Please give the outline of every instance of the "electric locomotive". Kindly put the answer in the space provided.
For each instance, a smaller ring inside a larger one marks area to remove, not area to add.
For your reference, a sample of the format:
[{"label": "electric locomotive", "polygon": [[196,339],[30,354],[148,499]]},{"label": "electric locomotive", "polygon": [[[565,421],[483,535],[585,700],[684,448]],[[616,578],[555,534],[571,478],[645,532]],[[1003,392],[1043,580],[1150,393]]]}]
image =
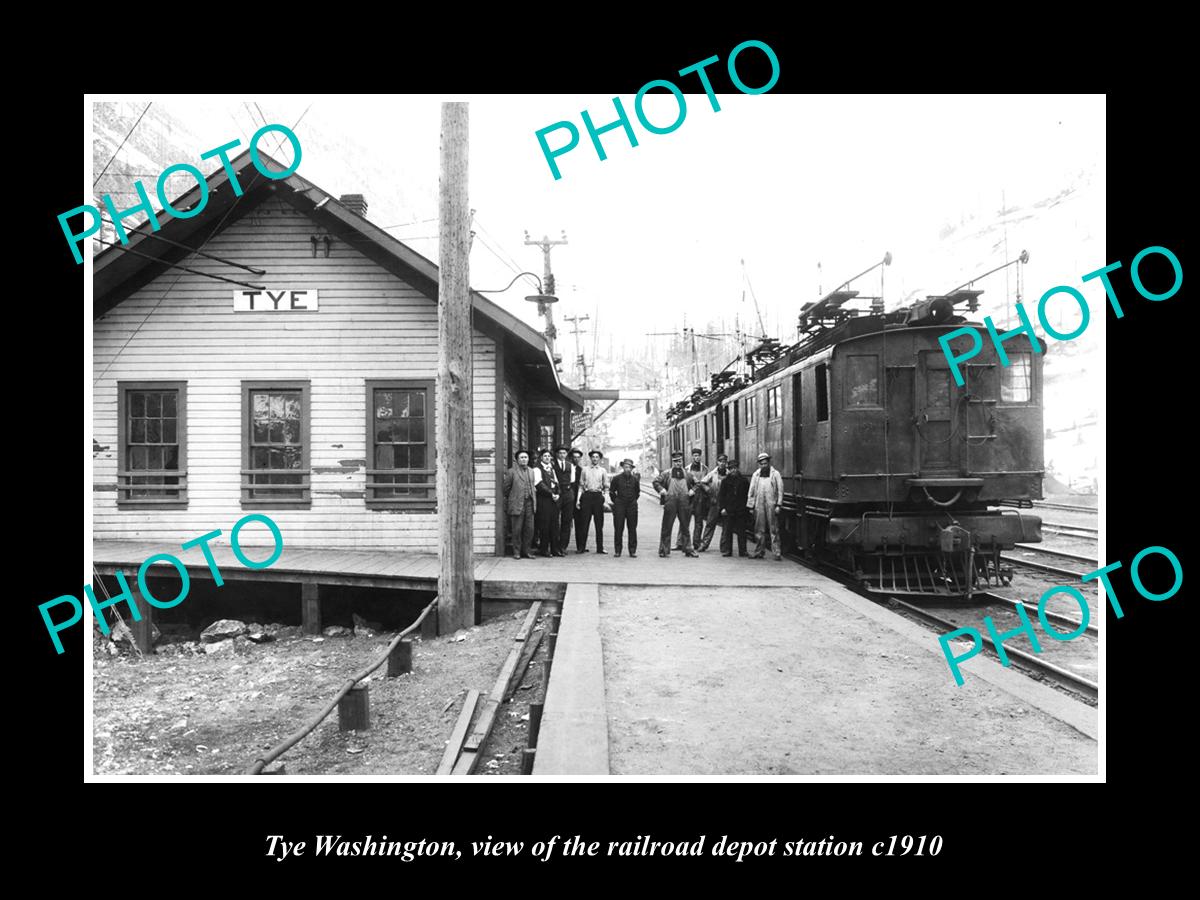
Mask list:
[{"label": "electric locomotive", "polygon": [[[984,325],[968,322],[956,309],[960,304],[975,313],[982,291],[957,289],[884,314],[881,297],[861,298],[847,283],[800,311],[800,342],[787,348],[767,341],[745,356],[758,364],[749,378],[714,377],[714,390],[698,392],[672,409],[671,428],[659,435],[660,466],[668,466],[670,452],[700,447],[710,467],[720,451],[738,460],[743,473],[753,473],[758,453],[766,450],[785,481],[785,501],[778,521],[785,549],[834,564],[872,591],[901,595],[934,595],[967,598],[983,585],[1007,584],[1013,572],[999,558],[1017,543],[1040,542],[1041,518],[1026,511],[1042,496],[1043,461],[1042,358],[1023,333],[1002,342],[1008,365],[1003,365]],[[962,327],[977,329],[981,351],[960,368],[964,384],[958,386],[938,338]],[[848,306],[856,298],[875,301],[868,311]]]}]

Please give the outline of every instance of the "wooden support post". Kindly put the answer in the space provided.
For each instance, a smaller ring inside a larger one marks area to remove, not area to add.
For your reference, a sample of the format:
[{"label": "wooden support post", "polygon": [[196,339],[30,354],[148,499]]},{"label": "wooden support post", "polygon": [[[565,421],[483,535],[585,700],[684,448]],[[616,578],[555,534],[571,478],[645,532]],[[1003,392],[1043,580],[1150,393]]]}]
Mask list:
[{"label": "wooden support post", "polygon": [[358,683],[338,702],[339,731],[360,730],[368,730],[370,726],[369,695],[369,688],[367,684]]},{"label": "wooden support post", "polygon": [[388,658],[387,677],[395,677],[412,671],[412,641],[408,638],[403,638],[390,653]]},{"label": "wooden support post", "polygon": [[153,608],[140,593],[135,585],[130,585],[130,593],[141,615],[140,620],[135,620],[130,616],[128,622],[134,644],[143,655],[150,655],[154,653],[153,640]]},{"label": "wooden support post", "polygon": [[529,723],[527,741],[527,747],[532,748],[536,747],[540,729],[544,703],[540,702],[536,703],[531,703],[529,709]]},{"label": "wooden support post", "polygon": [[472,389],[472,308],[469,289],[470,215],[468,204],[468,103],[444,102],[441,108],[441,133],[439,199],[438,371],[436,395],[438,450],[436,485],[440,540],[438,631],[448,634],[475,624],[475,594],[472,534],[475,488]]},{"label": "wooden support post", "polygon": [[551,616],[550,628],[548,637],[549,641],[548,648],[548,656],[552,660],[555,652],[559,627],[561,619],[561,615],[556,613]]},{"label": "wooden support post", "polygon": [[521,770],[521,775],[532,775],[536,750],[531,748],[527,748],[522,751]]},{"label": "wooden support post", "polygon": [[319,635],[321,630],[321,622],[319,592],[319,585],[314,582],[303,582],[301,586],[302,604],[302,632],[307,635]]},{"label": "wooden support post", "polygon": [[438,610],[434,609],[427,614],[420,627],[420,635],[423,640],[430,640],[435,639],[438,635]]}]

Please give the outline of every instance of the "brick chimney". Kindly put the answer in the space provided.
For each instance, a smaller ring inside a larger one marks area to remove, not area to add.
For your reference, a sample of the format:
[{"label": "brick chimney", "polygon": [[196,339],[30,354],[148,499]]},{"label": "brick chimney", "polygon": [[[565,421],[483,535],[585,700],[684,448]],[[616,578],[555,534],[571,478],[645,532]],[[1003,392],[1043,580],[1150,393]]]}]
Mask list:
[{"label": "brick chimney", "polygon": [[362,217],[366,218],[368,206],[366,199],[362,194],[348,194],[340,196],[339,200],[345,207]]}]

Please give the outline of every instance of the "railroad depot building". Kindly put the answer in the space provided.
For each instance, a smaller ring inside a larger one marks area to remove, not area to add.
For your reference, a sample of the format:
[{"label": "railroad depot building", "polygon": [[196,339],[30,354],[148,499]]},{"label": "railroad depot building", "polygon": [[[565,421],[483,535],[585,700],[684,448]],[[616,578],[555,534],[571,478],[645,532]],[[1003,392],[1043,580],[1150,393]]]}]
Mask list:
[{"label": "railroad depot building", "polygon": [[[226,543],[231,525],[249,512],[263,512],[277,522],[287,547],[437,552],[437,465],[438,267],[367,220],[362,196],[332,197],[298,174],[272,181],[256,173],[248,152],[230,161],[245,195],[237,198],[224,168],[207,178],[209,197],[202,211],[187,219],[160,213],[158,233],[145,224],[130,234],[128,247],[110,246],[93,258],[93,537],[99,541],[156,541],[166,550],[219,527]],[[503,554],[506,538],[500,485],[503,470],[518,447],[551,446],[569,439],[570,412],[583,408],[579,396],[562,385],[544,336],[473,291],[474,552],[481,555]],[[199,187],[171,203],[176,210],[188,211],[201,200]],[[209,257],[188,255],[202,244]],[[279,172],[286,167],[267,158],[266,165]],[[269,544],[264,528],[250,530]]]}]

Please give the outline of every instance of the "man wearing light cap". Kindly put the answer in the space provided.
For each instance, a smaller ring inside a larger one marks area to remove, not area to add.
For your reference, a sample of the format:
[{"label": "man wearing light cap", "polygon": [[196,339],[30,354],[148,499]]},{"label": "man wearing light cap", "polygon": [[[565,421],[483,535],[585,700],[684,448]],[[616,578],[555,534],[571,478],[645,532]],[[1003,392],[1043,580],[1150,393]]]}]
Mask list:
[{"label": "man wearing light cap", "polygon": [[597,449],[589,451],[590,464],[582,469],[579,484],[579,494],[575,506],[583,514],[576,527],[576,539],[577,553],[587,552],[587,540],[590,523],[594,521],[596,533],[596,553],[606,554],[603,544],[603,523],[605,499],[609,489],[609,477],[607,471],[601,464],[603,453]]},{"label": "man wearing light cap", "polygon": [[671,533],[674,522],[678,519],[682,541],[683,551],[688,558],[698,556],[692,548],[690,531],[691,499],[694,494],[696,482],[691,472],[683,468],[683,453],[678,451],[672,454],[672,465],[670,469],[664,470],[654,482],[654,486],[659,495],[663,510],[659,553],[660,557],[670,556],[671,546]]},{"label": "man wearing light cap", "polygon": [[763,451],[758,456],[759,467],[751,478],[747,502],[747,507],[754,520],[757,546],[753,558],[762,559],[766,550],[770,545],[775,560],[781,560],[781,547],[777,524],[784,494],[781,474],[771,466],[771,455]]},{"label": "man wearing light cap", "polygon": [[[721,514],[721,509],[718,499],[721,484],[728,472],[728,459],[726,454],[722,453],[718,455],[718,466],[701,479],[700,486],[705,489],[708,508],[703,520],[704,527],[700,541],[696,546],[697,552],[706,552],[711,543],[717,524],[721,524],[723,538],[725,532],[729,530],[729,522],[727,517]],[[701,515],[697,512],[698,520]]]},{"label": "man wearing light cap", "polygon": [[637,541],[638,502],[640,495],[640,476],[634,470],[634,461],[628,458],[621,461],[622,471],[611,479],[609,493],[612,503],[615,556],[621,557],[624,531],[628,525],[628,546],[630,558],[636,557]]}]

